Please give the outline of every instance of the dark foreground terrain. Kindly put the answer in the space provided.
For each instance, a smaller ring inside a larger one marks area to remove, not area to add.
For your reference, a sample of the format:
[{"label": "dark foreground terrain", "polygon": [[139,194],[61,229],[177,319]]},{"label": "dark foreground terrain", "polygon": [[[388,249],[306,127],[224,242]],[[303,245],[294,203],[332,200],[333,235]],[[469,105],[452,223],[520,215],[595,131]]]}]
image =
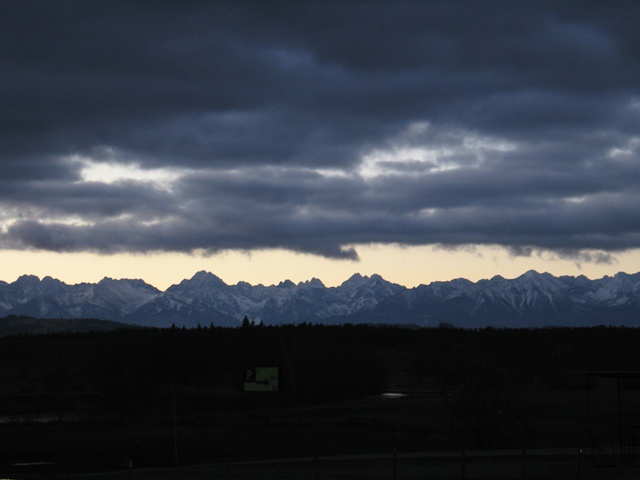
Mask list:
[{"label": "dark foreground terrain", "polygon": [[[611,376],[611,372],[629,371],[639,364],[640,331],[618,328],[503,330],[412,329],[358,326],[298,326],[264,327],[247,325],[243,328],[168,329],[10,337],[0,340],[0,478],[68,478],[74,475],[103,473],[92,478],[428,478],[576,478],[635,478],[638,449],[628,437],[640,423],[640,383],[633,375]],[[279,391],[268,393],[243,393],[243,371],[252,366],[279,366]],[[586,372],[609,372],[590,376],[588,384]]]}]

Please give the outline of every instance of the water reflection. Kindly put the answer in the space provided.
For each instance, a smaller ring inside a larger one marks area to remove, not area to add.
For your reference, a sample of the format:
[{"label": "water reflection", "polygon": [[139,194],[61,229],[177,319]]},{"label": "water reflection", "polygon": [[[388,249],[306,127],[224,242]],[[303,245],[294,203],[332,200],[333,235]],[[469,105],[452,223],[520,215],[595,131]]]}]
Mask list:
[{"label": "water reflection", "polygon": [[387,399],[391,399],[407,397],[409,395],[405,393],[393,392],[386,392],[381,395],[381,398]]}]

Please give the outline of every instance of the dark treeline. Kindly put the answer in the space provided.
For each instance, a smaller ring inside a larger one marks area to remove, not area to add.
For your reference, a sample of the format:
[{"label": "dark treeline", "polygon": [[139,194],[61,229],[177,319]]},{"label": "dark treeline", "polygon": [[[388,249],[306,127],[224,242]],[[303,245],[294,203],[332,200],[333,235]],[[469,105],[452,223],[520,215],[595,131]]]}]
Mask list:
[{"label": "dark treeline", "polygon": [[[418,329],[359,325],[329,326],[303,324],[278,326],[246,325],[240,328],[205,327],[194,329],[131,329],[109,332],[39,335],[7,337],[0,341],[0,375],[7,394],[0,405],[0,414],[10,414],[22,410],[75,410],[79,408],[136,412],[153,410],[154,405],[166,405],[167,392],[174,386],[180,391],[183,404],[191,410],[249,409],[266,400],[272,407],[305,405],[360,397],[394,389],[459,390],[473,378],[481,378],[489,385],[513,388],[534,384],[553,389],[582,388],[581,372],[600,370],[633,370],[640,362],[640,330],[602,327],[519,330],[499,329],[466,330],[449,328]],[[242,394],[242,371],[246,366],[276,366],[280,368],[280,392],[276,394]]]}]

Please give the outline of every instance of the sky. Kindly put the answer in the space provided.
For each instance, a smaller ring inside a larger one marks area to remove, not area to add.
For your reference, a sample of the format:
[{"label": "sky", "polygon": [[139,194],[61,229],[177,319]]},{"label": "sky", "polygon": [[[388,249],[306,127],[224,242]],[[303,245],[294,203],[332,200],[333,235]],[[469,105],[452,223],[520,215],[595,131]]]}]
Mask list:
[{"label": "sky", "polygon": [[407,286],[460,277],[476,280],[501,275],[511,279],[531,269],[562,275],[600,276],[640,271],[640,28],[640,3],[633,1],[413,1],[235,1],[231,2],[63,1],[1,0],[0,9],[0,280],[12,281],[22,274],[49,275],[70,283],[111,278],[141,278],[161,289],[206,269],[231,284],[241,280],[263,284],[319,278],[328,285],[337,285],[355,273],[374,274]]}]

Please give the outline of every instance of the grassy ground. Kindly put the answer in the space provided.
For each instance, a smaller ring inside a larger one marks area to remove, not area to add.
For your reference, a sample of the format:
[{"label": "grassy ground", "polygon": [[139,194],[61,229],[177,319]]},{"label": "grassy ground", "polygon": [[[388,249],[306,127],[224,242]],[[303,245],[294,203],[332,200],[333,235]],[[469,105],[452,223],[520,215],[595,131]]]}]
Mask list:
[{"label": "grassy ground", "polygon": [[393,455],[388,455],[334,458],[305,458],[297,460],[285,459],[279,461],[211,464],[175,468],[122,470],[108,473],[84,475],[43,475],[38,478],[69,478],[106,480],[135,479],[139,480],[236,479],[241,480],[310,479],[416,479],[446,480],[451,479],[517,479],[542,480],[569,479],[596,480],[637,478],[638,469],[629,467],[603,467],[592,464],[587,458],[560,451],[553,455],[549,452],[538,453],[532,452],[523,457],[521,452],[515,451],[484,452],[468,452],[464,458],[459,454],[435,455],[400,454],[394,459]]},{"label": "grassy ground", "polygon": [[[177,424],[178,460],[180,465],[221,464],[214,467],[184,467],[177,470],[171,469],[175,459],[173,422],[171,418],[151,420],[147,418],[114,419],[74,424],[20,425],[2,425],[0,431],[3,446],[1,478],[28,478],[33,475],[43,478],[115,470],[118,474],[97,476],[92,478],[124,478],[128,462],[132,461],[133,471],[127,476],[140,479],[163,478],[316,478],[316,471],[323,478],[393,478],[392,451],[398,452],[397,478],[461,478],[462,468],[459,451],[477,449],[467,428],[456,419],[451,395],[422,393],[398,398],[371,398],[328,406],[320,406],[298,409],[188,415],[184,411]],[[517,448],[515,457],[468,456],[464,467],[466,478],[522,478],[522,460],[519,449],[568,448],[571,453],[589,446],[585,393],[578,390],[557,391],[544,389],[517,392],[509,420],[491,435],[489,448]],[[580,467],[582,478],[614,478],[618,475],[627,475],[626,470],[594,468],[589,458],[582,458],[579,468],[577,454],[549,458],[532,456],[526,460],[526,478],[575,478]],[[320,462],[246,464],[242,462],[280,458],[309,458],[320,457]],[[365,454],[378,456],[373,458],[337,461],[326,457]],[[453,451],[455,456],[420,458],[415,452],[436,452]],[[40,465],[15,465],[15,463],[45,462]]]}]

